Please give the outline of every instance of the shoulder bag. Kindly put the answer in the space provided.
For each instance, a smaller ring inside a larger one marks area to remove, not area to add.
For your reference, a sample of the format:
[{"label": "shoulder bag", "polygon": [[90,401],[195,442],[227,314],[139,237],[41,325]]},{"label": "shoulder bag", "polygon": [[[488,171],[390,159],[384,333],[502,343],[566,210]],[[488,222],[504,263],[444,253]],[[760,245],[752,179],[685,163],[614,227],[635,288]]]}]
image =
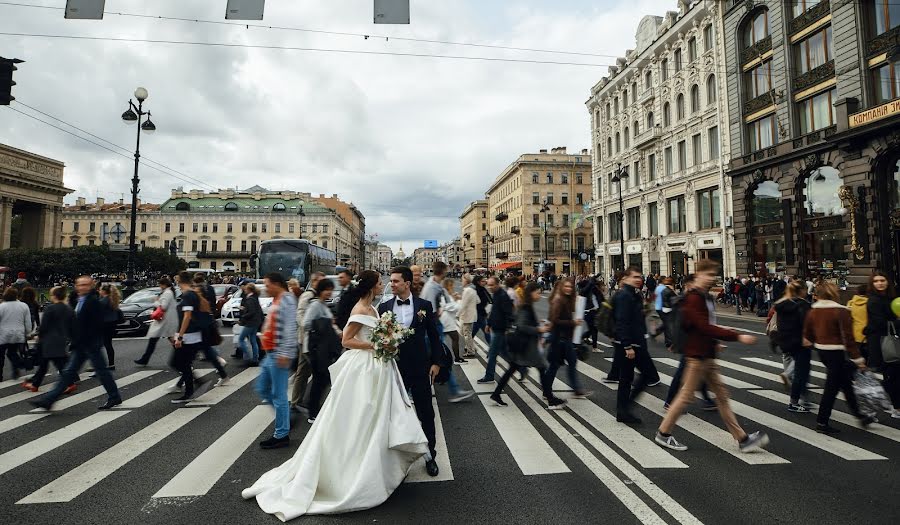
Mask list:
[{"label": "shoulder bag", "polygon": [[888,335],[882,337],[880,342],[881,346],[882,358],[884,363],[893,363],[900,362],[900,338],[897,333],[893,322],[888,322]]}]

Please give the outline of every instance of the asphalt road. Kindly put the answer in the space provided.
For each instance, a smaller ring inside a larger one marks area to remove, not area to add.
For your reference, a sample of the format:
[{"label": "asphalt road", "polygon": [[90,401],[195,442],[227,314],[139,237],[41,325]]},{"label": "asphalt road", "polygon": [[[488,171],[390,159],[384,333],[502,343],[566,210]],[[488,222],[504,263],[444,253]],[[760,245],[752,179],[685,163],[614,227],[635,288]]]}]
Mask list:
[{"label": "asphalt road", "polygon": [[[492,386],[477,386],[478,398],[463,404],[448,404],[446,386],[435,389],[445,446],[438,444],[442,475],[432,481],[417,468],[386,503],[378,508],[335,517],[303,517],[302,523],[710,523],[899,523],[900,517],[898,460],[900,456],[900,420],[889,420],[867,432],[846,423],[847,405],[837,402],[839,436],[833,439],[810,431],[815,415],[786,412],[775,361],[763,336],[754,346],[730,345],[721,356],[739,420],[748,430],[765,429],[772,441],[766,453],[740,455],[722,427],[719,415],[693,407],[676,435],[691,448],[681,454],[662,450],[650,441],[659,422],[665,386],[651,388],[635,411],[645,422],[633,430],[614,422],[615,386],[598,383],[610,366],[608,349],[579,364],[579,379],[595,393],[587,400],[572,400],[564,412],[548,412],[542,406],[534,371],[527,382],[507,388],[508,407],[496,407],[486,398]],[[309,426],[304,420],[292,430],[293,447],[263,452],[255,443],[272,432],[270,408],[260,405],[249,380],[256,370],[229,365],[238,385],[213,389],[194,407],[173,407],[161,390],[176,377],[165,365],[169,348],[161,344],[148,369],[136,369],[131,362],[143,351],[145,339],[117,340],[117,377],[128,408],[97,416],[96,406],[104,401],[102,390],[70,400],[71,405],[50,415],[32,414],[20,387],[0,382],[0,512],[4,523],[116,524],[121,523],[278,523],[239,495],[264,472],[291,457]],[[483,357],[454,369],[465,386],[483,373]],[[758,320],[721,318],[719,323],[754,332],[763,331]],[[664,382],[675,370],[666,360],[655,362]],[[555,388],[565,398],[570,387],[564,369]],[[655,358],[671,359],[658,342],[650,344]],[[96,379],[84,380],[80,392],[99,386]],[[230,337],[226,337],[222,356],[231,354]],[[811,378],[815,387],[824,384],[820,377]]]}]

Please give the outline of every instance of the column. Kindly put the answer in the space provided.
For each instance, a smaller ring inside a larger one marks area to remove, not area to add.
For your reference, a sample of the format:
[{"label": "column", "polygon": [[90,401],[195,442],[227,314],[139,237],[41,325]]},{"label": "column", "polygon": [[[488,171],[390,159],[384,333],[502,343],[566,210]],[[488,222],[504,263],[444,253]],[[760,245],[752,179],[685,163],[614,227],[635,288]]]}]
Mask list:
[{"label": "column", "polygon": [[0,197],[0,250],[6,249],[10,248],[11,237],[12,215],[14,199],[6,197]]}]

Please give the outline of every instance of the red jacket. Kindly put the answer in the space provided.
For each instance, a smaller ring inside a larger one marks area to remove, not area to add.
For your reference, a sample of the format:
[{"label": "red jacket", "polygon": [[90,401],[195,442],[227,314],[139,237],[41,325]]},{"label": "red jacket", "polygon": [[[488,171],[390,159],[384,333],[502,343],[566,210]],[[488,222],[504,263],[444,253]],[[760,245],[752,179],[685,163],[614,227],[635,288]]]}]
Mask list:
[{"label": "red jacket", "polygon": [[738,332],[711,324],[708,306],[708,294],[696,289],[692,289],[687,292],[684,297],[680,315],[682,322],[680,329],[685,332],[685,342],[683,349],[684,356],[694,358],[716,358],[717,341],[737,341]]}]

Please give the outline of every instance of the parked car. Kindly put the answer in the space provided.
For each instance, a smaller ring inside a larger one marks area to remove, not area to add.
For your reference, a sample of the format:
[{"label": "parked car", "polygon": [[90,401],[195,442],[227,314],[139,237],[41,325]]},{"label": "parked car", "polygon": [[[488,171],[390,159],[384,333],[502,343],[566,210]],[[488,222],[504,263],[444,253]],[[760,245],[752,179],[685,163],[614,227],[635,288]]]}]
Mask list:
[{"label": "parked car", "polygon": [[[241,313],[240,310],[241,300],[243,296],[243,290],[239,288],[221,308],[221,314],[220,318],[224,326],[233,326],[238,322]],[[268,295],[262,280],[256,281],[257,294],[264,316],[267,315],[274,299]]]},{"label": "parked car", "polygon": [[[138,290],[122,301],[119,307],[123,314],[124,319],[122,323],[118,324],[116,330],[116,335],[132,335],[145,336],[151,322],[150,316],[156,307],[155,301],[162,291],[161,287],[151,287]],[[182,293],[179,288],[173,288],[176,300],[180,301]]]},{"label": "parked car", "polygon": [[232,284],[216,284],[212,285],[217,299],[215,307],[215,315],[217,318],[221,316],[222,307],[231,299],[234,294],[240,290],[239,286]]}]

